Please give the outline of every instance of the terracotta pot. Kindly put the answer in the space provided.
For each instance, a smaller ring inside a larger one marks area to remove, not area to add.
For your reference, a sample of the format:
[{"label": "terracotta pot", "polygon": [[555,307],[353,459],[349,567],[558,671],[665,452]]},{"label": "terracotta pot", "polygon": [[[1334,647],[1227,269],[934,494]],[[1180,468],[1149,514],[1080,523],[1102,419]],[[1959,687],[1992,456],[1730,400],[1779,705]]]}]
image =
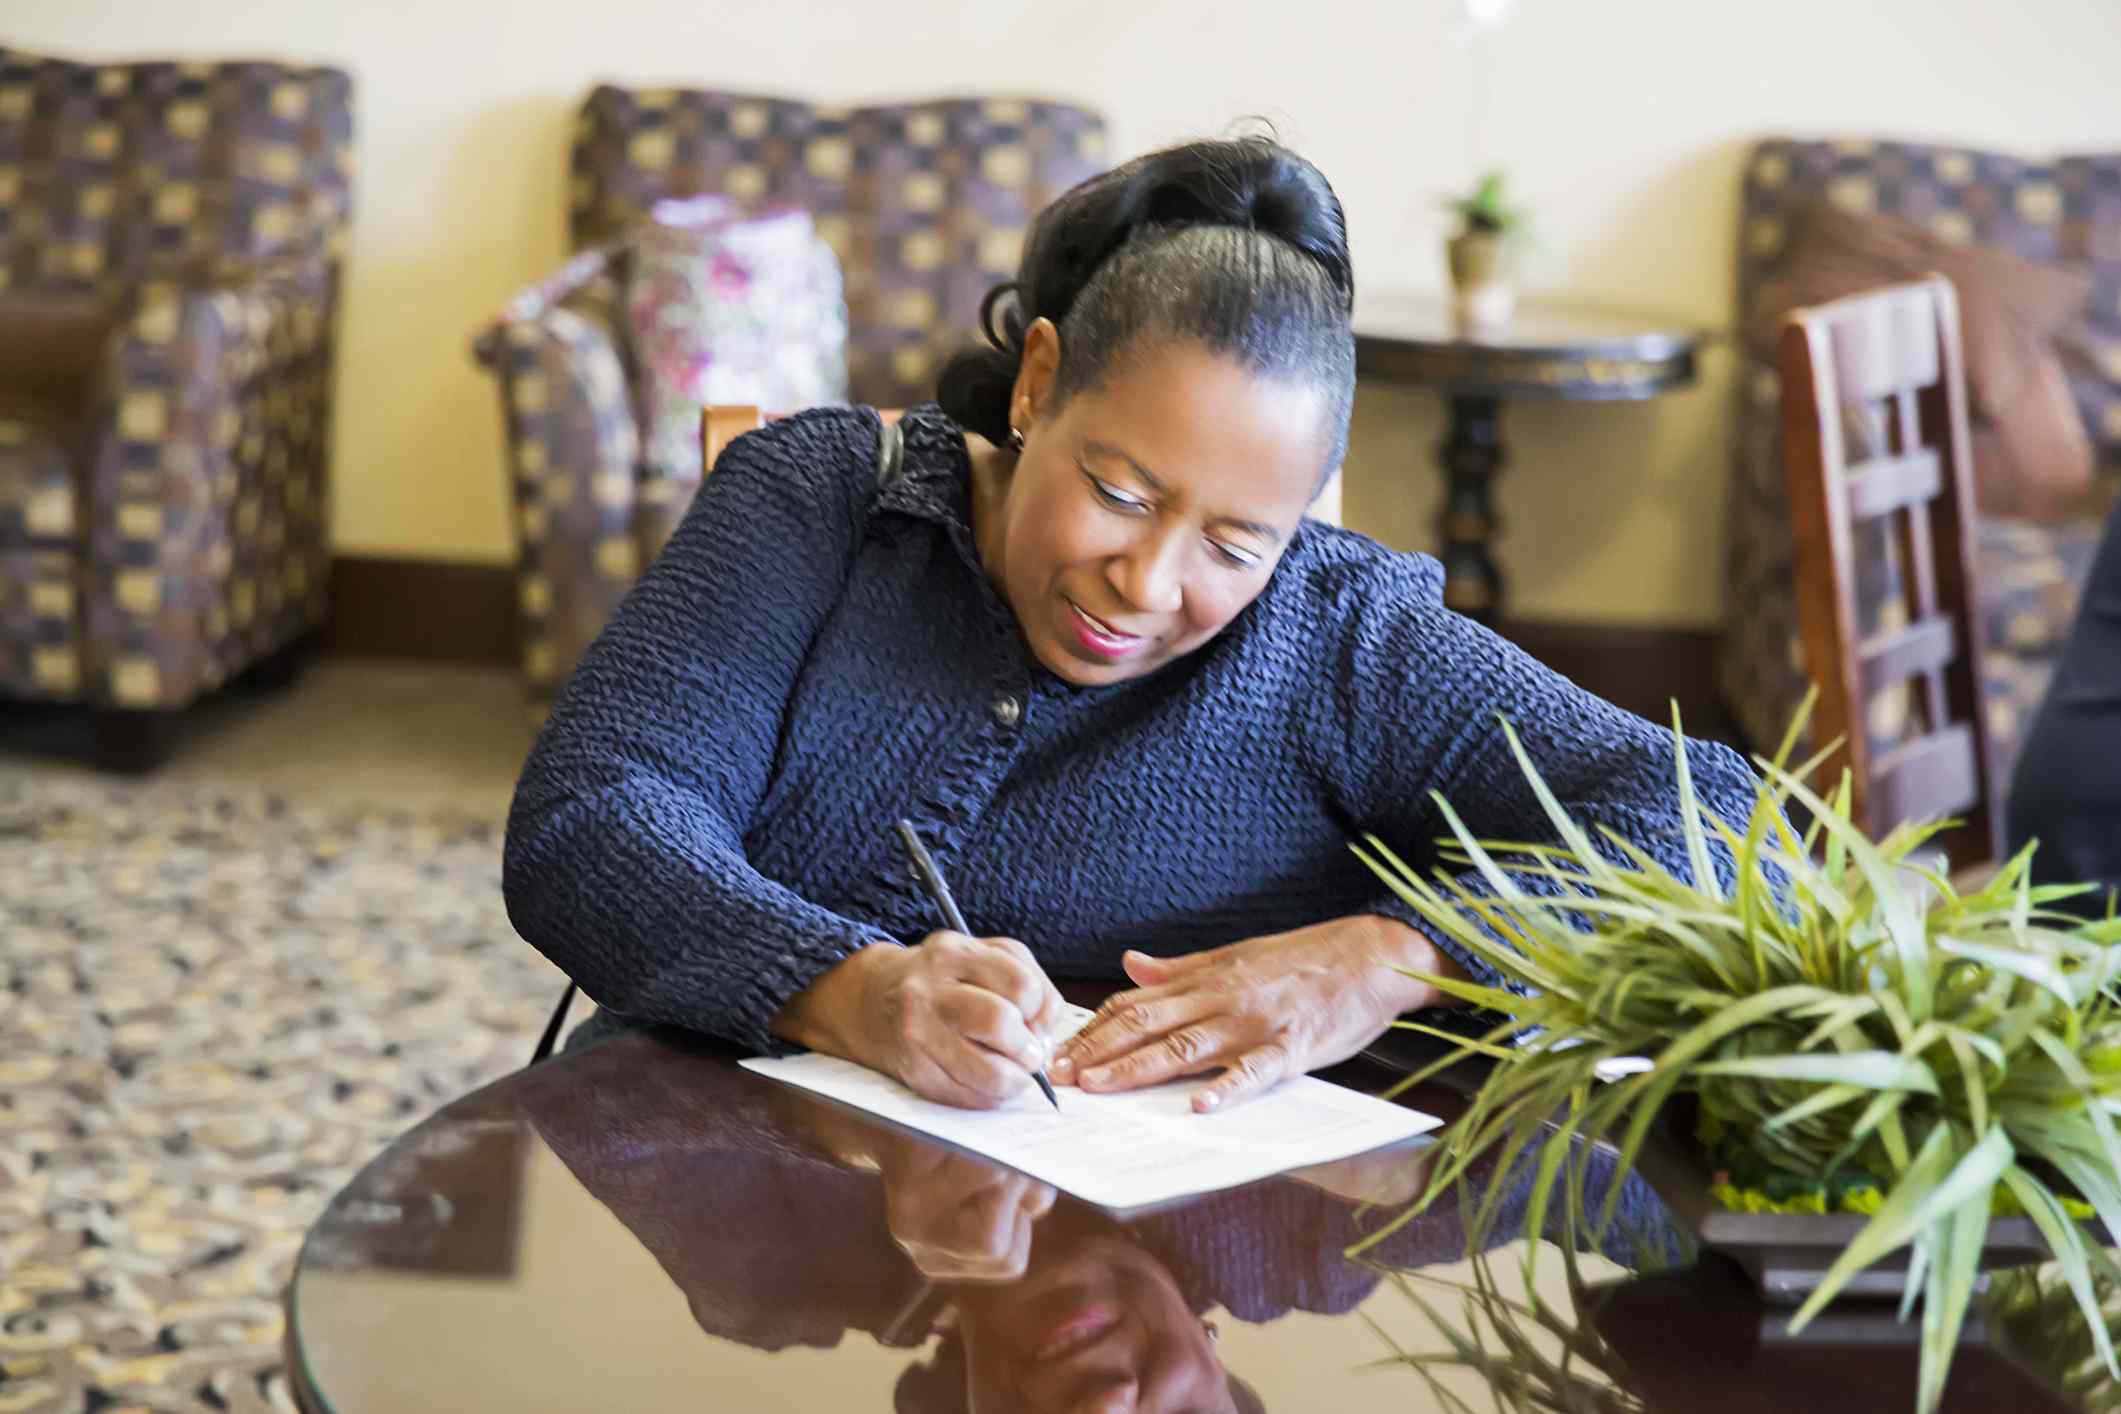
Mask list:
[{"label": "terracotta pot", "polygon": [[1451,238],[1447,244],[1447,255],[1454,288],[1454,316],[1461,329],[1473,334],[1506,326],[1515,307],[1516,290],[1510,275],[1507,243],[1499,233],[1469,229]]}]

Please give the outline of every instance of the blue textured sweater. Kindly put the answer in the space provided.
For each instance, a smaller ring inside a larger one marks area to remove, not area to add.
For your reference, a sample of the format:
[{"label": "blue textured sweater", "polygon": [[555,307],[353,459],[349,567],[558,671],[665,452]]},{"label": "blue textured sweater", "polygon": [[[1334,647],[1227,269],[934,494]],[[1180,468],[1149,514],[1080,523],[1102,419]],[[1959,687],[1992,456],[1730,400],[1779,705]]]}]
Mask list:
[{"label": "blue textured sweater", "polygon": [[[767,1027],[787,1001],[842,958],[880,937],[915,943],[939,922],[910,874],[891,822],[908,816],[931,847],[975,933],[1021,938],[1052,976],[1118,979],[1123,949],[1171,956],[1365,911],[1415,921],[1348,849],[1352,836],[1371,830],[1424,866],[1444,829],[1429,794],[1439,789],[1482,838],[1552,838],[1496,722],[1509,717],[1553,789],[1585,826],[1608,825],[1684,873],[1670,735],[1588,694],[1442,603],[1439,565],[1307,520],[1261,595],[1209,645],[1142,678],[1103,687],[1074,687],[1040,667],[978,560],[970,527],[970,459],[959,427],[931,404],[906,415],[901,474],[877,487],[878,418],[869,408],[816,409],[744,437],[727,449],[662,554],[630,592],[555,703],[516,789],[505,854],[505,895],[514,926],[603,1006],[635,1020],[681,1025],[758,1050],[784,1049]],[[1734,752],[1695,742],[1688,756],[1705,805],[1740,820],[1751,806],[1752,774]],[[1446,945],[1476,977],[1493,973]]]}]

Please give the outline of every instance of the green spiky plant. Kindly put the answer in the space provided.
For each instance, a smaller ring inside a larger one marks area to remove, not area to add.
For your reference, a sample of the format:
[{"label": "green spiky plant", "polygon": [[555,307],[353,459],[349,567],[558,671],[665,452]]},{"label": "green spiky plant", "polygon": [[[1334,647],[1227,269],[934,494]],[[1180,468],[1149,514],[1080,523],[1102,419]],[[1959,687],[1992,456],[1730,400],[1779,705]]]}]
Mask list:
[{"label": "green spiky plant", "polygon": [[[1424,980],[1504,1019],[1474,1040],[1404,1022],[1454,1044],[1452,1053],[1408,1084],[1474,1054],[1495,1062],[1463,1118],[1446,1132],[1420,1212],[1491,1149],[1505,1170],[1530,1153],[1539,1165],[1526,1221],[1537,1232],[1577,1134],[1612,1137],[1624,1176],[1673,1098],[1690,1095],[1726,1136],[1774,1169],[1830,1184],[1865,1174],[1882,1190],[1876,1210],[1792,1319],[1799,1331],[1863,1268],[1911,1244],[1903,1317],[1922,1300],[1920,1410],[1935,1410],[1974,1287],[1988,1224],[2000,1194],[2037,1225],[2107,1370],[2121,1372],[2097,1305],[2094,1277],[2116,1275],[2114,1259],[2084,1236],[2064,1200],[2070,1188],[2121,1238],[2121,1012],[2108,988],[2121,973],[2121,920],[2085,923],[2047,908],[2076,890],[2031,886],[2028,849],[1972,893],[1916,862],[1916,852],[1950,822],[1904,827],[1874,844],[1849,820],[1847,779],[1827,801],[1804,782],[1816,765],[1785,769],[1808,711],[1802,710],[1764,774],[1748,821],[1726,823],[1703,810],[1694,792],[1676,710],[1672,733],[1689,877],[1677,876],[1633,843],[1607,832],[1601,849],[1556,800],[1506,722],[1502,729],[1561,844],[1480,842],[1441,796],[1435,799],[1453,834],[1454,865],[1477,872],[1479,890],[1441,869],[1429,880],[1372,836],[1357,852],[1424,920],[1526,992],[1439,978]],[[1651,1069],[1607,1084],[1595,1077],[1600,1062],[1635,1055],[1655,1060]],[[1787,821],[1793,800],[1814,820],[1801,836]],[[1735,867],[1727,888],[1714,868],[1717,844]],[[1497,1217],[1491,1192],[1475,1232]],[[1616,1181],[1600,1221],[1611,1220]]]},{"label": "green spiky plant", "polygon": [[1529,226],[1526,212],[1509,201],[1505,174],[1499,169],[1484,172],[1471,191],[1463,195],[1446,199],[1444,203],[1461,221],[1463,231],[1489,234],[1506,239],[1522,237]]}]

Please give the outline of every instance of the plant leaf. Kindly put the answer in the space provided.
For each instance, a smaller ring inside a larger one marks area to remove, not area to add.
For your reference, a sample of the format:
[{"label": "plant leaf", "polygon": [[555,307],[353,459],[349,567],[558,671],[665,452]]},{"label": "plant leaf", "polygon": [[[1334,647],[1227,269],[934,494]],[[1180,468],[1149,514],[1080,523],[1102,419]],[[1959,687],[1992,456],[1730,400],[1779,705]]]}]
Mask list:
[{"label": "plant leaf", "polygon": [[2053,994],[2066,1005],[2074,1005],[2098,988],[2094,987],[2080,996],[2072,980],[2050,957],[2021,948],[1983,944],[1950,937],[1939,937],[1935,942],[1939,950],[1953,957],[1963,957],[2020,978]]},{"label": "plant leaf", "polygon": [[1556,832],[1593,878],[1603,882],[1616,872],[1594,846],[1590,838],[1565,810],[1531,760],[1529,754],[1509,721],[1499,715],[1499,721],[1510,749],[1531,789]]},{"label": "plant leaf", "polygon": [[1701,820],[1702,810],[1695,791],[1682,723],[1680,708],[1675,699],[1670,706],[1676,778],[1682,826],[1695,888],[1720,900],[1724,895],[1713,864]]},{"label": "plant leaf", "polygon": [[1952,1125],[1937,1123],[1896,1182],[1879,1209],[1824,1274],[1818,1286],[1792,1319],[1789,1330],[1797,1334],[1841,1289],[1852,1275],[1907,1243],[1912,1236],[1977,1192],[1986,1193],[2015,1155],[2009,1137],[2001,1128],[1993,1129],[1955,1161]]},{"label": "plant leaf", "polygon": [[2049,1188],[2015,1163],[2000,1176],[2041,1232],[2082,1312],[2100,1359],[2110,1374],[2121,1380],[2121,1371],[2100,1304],[2091,1282],[2088,1258],[2083,1236]]},{"label": "plant leaf", "polygon": [[1932,1414],[1940,1407],[1946,1379],[1978,1274],[1979,1260],[1987,1233],[1994,1178],[1979,1185],[1947,1215],[1929,1228],[1931,1259],[1924,1304],[1917,1402],[1921,1414]]},{"label": "plant leaf", "polygon": [[[2030,1037],[2050,1058],[2066,1078],[2087,1098],[2098,1087],[2075,1054],[2046,1028],[2035,1028]],[[2114,1171],[2121,1172],[2121,1138],[2117,1136],[2111,1117],[2101,1105],[2085,1104],[2084,1109],[2102,1148],[2106,1161]]]},{"label": "plant leaf", "polygon": [[1623,1190],[1621,1181],[1631,1170],[1649,1128],[1673,1089],[1680,1083],[1693,1059],[1721,1039],[1784,1008],[1818,998],[1815,988],[1783,987],[1746,997],[1733,1003],[1670,1042],[1659,1054],[1654,1070],[1614,1088],[1642,1086],[1645,1092],[1621,1143],[1618,1168],[1598,1225],[1602,1229],[1611,1219]]},{"label": "plant leaf", "polygon": [[1692,1068],[1695,1075],[1749,1076],[1758,1078],[1803,1081],[1871,1090],[1903,1090],[1935,1095],[1939,1090],[1930,1066],[1915,1058],[1884,1051],[1867,1051],[1834,1054],[1744,1057],[1698,1063]]},{"label": "plant leaf", "polygon": [[[1971,1037],[1956,1027],[1947,1032],[1947,1042],[1958,1065],[1971,1124],[1976,1132],[1986,1132],[1989,1121],[1988,1089]],[[1999,1055],[1999,1071],[2003,1068]]]},{"label": "plant leaf", "polygon": [[1932,1001],[1927,935],[1913,900],[1894,875],[1894,860],[1872,845],[1842,812],[1834,811],[1805,785],[1770,767],[1771,774],[1781,776],[1792,792],[1819,816],[1832,841],[1840,842],[1870,886],[1872,897],[1898,958],[1904,978],[1902,995],[1914,1020],[1926,1020]]},{"label": "plant leaf", "polygon": [[1769,1133],[1798,1124],[1817,1115],[1851,1102],[1871,1092],[1853,1085],[1836,1085],[1825,1087],[1767,1119],[1762,1126],[1763,1133]]}]

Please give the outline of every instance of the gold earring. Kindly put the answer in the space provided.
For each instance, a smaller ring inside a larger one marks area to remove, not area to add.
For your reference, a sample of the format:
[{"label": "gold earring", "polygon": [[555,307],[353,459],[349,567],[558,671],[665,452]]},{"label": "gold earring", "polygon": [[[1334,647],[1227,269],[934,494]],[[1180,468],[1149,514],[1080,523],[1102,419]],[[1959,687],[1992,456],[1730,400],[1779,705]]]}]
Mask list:
[{"label": "gold earring", "polygon": [[1214,1321],[1204,1318],[1200,1322],[1204,1334],[1210,1343],[1215,1343],[1219,1341],[1219,1327]]}]

